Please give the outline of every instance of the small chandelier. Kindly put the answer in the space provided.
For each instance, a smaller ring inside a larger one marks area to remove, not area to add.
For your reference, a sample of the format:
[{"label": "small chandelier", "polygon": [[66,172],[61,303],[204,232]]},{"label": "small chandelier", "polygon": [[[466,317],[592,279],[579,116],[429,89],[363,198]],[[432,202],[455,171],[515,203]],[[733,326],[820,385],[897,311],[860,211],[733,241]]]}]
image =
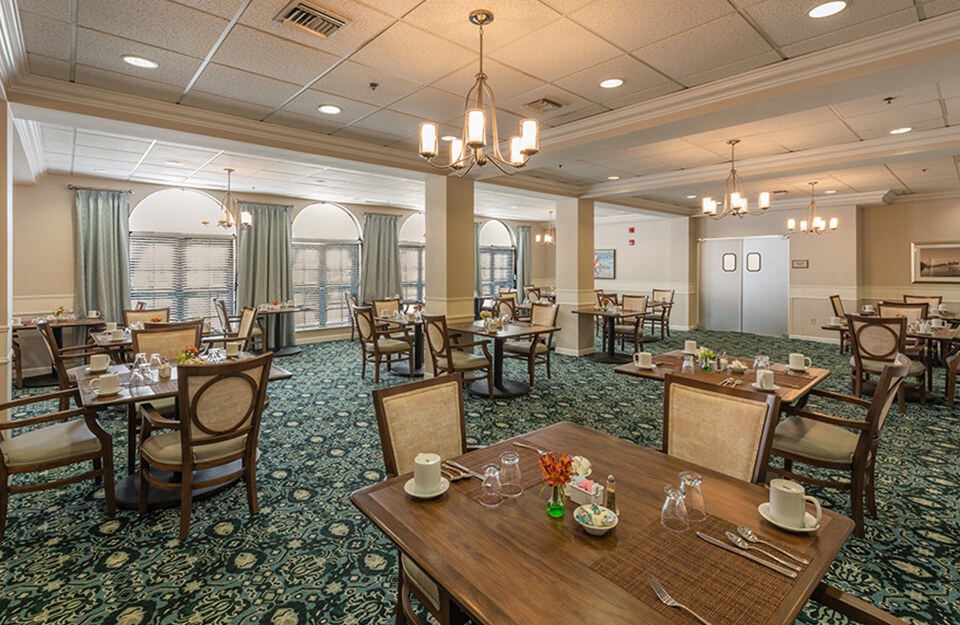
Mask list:
[{"label": "small chandelier", "polygon": [[[239,211],[239,207],[236,200],[232,194],[231,183],[231,175],[235,170],[231,168],[225,168],[224,170],[227,174],[227,191],[220,203],[220,210],[224,213],[224,217],[219,220],[217,225],[225,229],[232,229],[239,222],[241,230],[245,230],[252,226],[252,214],[248,211]],[[203,221],[204,226],[210,223],[207,221]]]},{"label": "small chandelier", "polygon": [[[462,136],[449,141],[450,149],[449,160],[441,164],[434,159],[439,155],[438,126],[435,122],[424,122],[420,123],[419,146],[419,155],[424,158],[433,166],[440,169],[453,169],[457,175],[462,177],[476,165],[480,167],[491,161],[503,174],[512,175],[527,163],[530,157],[539,151],[539,125],[536,119],[525,118],[519,121],[519,134],[509,139],[509,158],[505,158],[501,152],[497,123],[497,111],[493,93],[487,83],[487,77],[483,70],[483,27],[495,19],[491,11],[477,9],[470,14],[469,21],[479,27],[479,68],[475,82],[466,95]],[[492,133],[492,147],[487,147],[487,129],[488,119]]]},{"label": "small chandelier", "polygon": [[556,240],[556,230],[553,224],[553,217],[554,211],[549,211],[550,217],[549,223],[543,235],[539,234],[535,235],[535,241],[538,243],[551,244],[555,244]]},{"label": "small chandelier", "polygon": [[770,206],[770,193],[765,191],[760,193],[758,199],[759,212],[750,211],[748,200],[743,188],[743,183],[735,167],[735,145],[741,141],[737,139],[732,139],[727,142],[731,147],[731,168],[730,173],[724,183],[723,202],[722,210],[718,210],[719,206],[717,201],[709,197],[704,197],[702,201],[702,213],[715,219],[719,219],[729,214],[742,218],[746,215],[762,215]]},{"label": "small chandelier", "polygon": [[807,211],[805,218],[800,221],[798,230],[796,220],[792,218],[788,219],[787,223],[787,227],[790,232],[798,232],[803,234],[807,234],[811,233],[820,234],[827,230],[834,231],[838,229],[839,225],[839,221],[837,217],[830,218],[829,224],[820,216],[816,206],[815,197],[815,185],[819,183],[816,181],[809,182],[811,199]]}]

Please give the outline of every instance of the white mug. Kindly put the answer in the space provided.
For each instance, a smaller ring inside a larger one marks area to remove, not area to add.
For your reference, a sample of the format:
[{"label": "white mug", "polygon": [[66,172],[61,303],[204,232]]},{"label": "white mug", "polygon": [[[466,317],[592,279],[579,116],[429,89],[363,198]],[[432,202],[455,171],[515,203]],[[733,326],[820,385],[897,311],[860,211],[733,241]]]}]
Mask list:
[{"label": "white mug", "polygon": [[94,379],[91,383],[91,390],[97,395],[112,395],[119,391],[119,376],[115,373],[110,373]]},{"label": "white mug", "polygon": [[799,353],[791,353],[789,356],[789,368],[795,370],[804,370],[810,368],[812,364],[811,359]]},{"label": "white mug", "polygon": [[771,389],[774,385],[774,375],[772,371],[766,369],[762,369],[756,371],[757,377],[757,386],[764,389]]},{"label": "white mug", "polygon": [[684,343],[684,352],[688,353],[692,353],[696,352],[697,348],[697,342],[694,340],[686,340]]},{"label": "white mug", "polygon": [[648,352],[638,352],[633,354],[633,358],[634,364],[639,368],[646,368],[648,369],[652,367],[652,354]]},{"label": "white mug", "polygon": [[438,454],[432,453],[420,453],[415,457],[414,476],[414,487],[417,492],[426,494],[435,492],[439,489],[441,482],[441,458]]},{"label": "white mug", "polygon": [[87,313],[87,317],[93,319],[99,318],[100,316],[100,312],[96,310],[89,310]]},{"label": "white mug", "polygon": [[865,312],[873,312],[874,310],[874,306],[872,305],[863,305],[862,309],[864,313]]},{"label": "white mug", "polygon": [[[822,518],[822,510],[819,502],[815,497],[805,495],[805,491],[802,485],[794,481],[783,479],[773,479],[770,483],[770,500],[769,507],[771,517],[779,523],[789,527],[800,528],[815,528],[819,526]],[[812,502],[815,506],[816,511],[814,524],[808,526],[806,522],[806,501]]]},{"label": "white mug", "polygon": [[116,330],[118,326],[116,322],[107,322],[106,324],[106,328],[105,328],[107,332],[112,332]]},{"label": "white mug", "polygon": [[830,317],[830,325],[838,326],[843,325],[844,321],[844,317],[840,317],[834,316],[835,317]]},{"label": "white mug", "polygon": [[111,340],[117,341],[122,339],[124,334],[123,330],[119,329],[114,329],[109,332]]},{"label": "white mug", "polygon": [[94,354],[90,356],[89,367],[92,371],[104,371],[109,367],[110,361],[108,354]]},{"label": "white mug", "polygon": [[240,343],[236,342],[227,342],[225,348],[225,352],[228,357],[234,357],[239,355],[240,351]]},{"label": "white mug", "polygon": [[931,321],[931,323],[932,327],[937,328],[944,328],[946,325],[946,321],[940,318],[936,318]]}]

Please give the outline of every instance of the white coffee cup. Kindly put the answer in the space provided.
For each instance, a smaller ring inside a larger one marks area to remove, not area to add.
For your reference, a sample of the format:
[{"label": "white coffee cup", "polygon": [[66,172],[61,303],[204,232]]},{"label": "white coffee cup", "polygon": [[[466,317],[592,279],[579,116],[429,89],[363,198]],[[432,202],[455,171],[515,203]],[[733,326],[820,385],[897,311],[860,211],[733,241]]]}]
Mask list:
[{"label": "white coffee cup", "polygon": [[844,319],[845,318],[841,317],[833,316],[835,317],[830,317],[830,325],[838,326],[843,325]]},{"label": "white coffee cup", "polygon": [[100,312],[96,310],[89,310],[87,313],[87,317],[93,319],[99,318],[100,316]]},{"label": "white coffee cup", "polygon": [[107,395],[112,395],[118,392],[119,388],[119,376],[115,373],[110,373],[95,379],[91,382],[91,389],[95,394],[100,396]]},{"label": "white coffee cup", "polygon": [[947,310],[947,305],[942,303],[937,306],[937,310],[941,312],[946,312]]},{"label": "white coffee cup", "polygon": [[[801,529],[806,528],[815,528],[819,526],[822,518],[822,510],[819,502],[815,497],[805,495],[805,491],[802,485],[794,481],[783,479],[773,479],[770,483],[770,498],[769,507],[771,518],[785,526]],[[806,501],[812,502],[816,508],[815,521],[811,526],[806,523]]]},{"label": "white coffee cup", "polygon": [[862,309],[864,313],[865,312],[870,313],[874,312],[874,307],[875,306],[867,304],[869,305],[863,305]]},{"label": "white coffee cup", "polygon": [[761,369],[756,372],[757,376],[757,386],[764,389],[772,389],[774,385],[774,374],[771,370]]},{"label": "white coffee cup", "polygon": [[110,339],[116,341],[123,339],[123,329],[115,329],[109,332]]},{"label": "white coffee cup", "polygon": [[118,326],[116,322],[108,322],[104,325],[106,325],[106,331],[108,332],[112,332],[116,330]]},{"label": "white coffee cup", "polygon": [[931,321],[931,324],[933,328],[944,328],[946,325],[946,321],[940,318],[936,318]]},{"label": "white coffee cup", "polygon": [[89,367],[91,371],[104,371],[109,367],[110,361],[108,354],[94,354],[90,356]]},{"label": "white coffee cup", "polygon": [[790,369],[797,370],[804,370],[810,368],[812,362],[810,358],[798,353],[790,353],[788,362]]},{"label": "white coffee cup", "polygon": [[693,353],[697,351],[697,342],[694,340],[686,340],[684,343],[684,352],[689,353]]},{"label": "white coffee cup", "polygon": [[427,494],[436,492],[440,488],[441,480],[441,458],[438,454],[432,453],[420,453],[415,457],[414,476],[414,486],[416,492]]},{"label": "white coffee cup", "polygon": [[225,352],[227,356],[232,357],[238,356],[240,352],[240,342],[227,342],[225,346]]},{"label": "white coffee cup", "polygon": [[639,368],[652,368],[652,354],[648,352],[638,352],[633,355],[633,360],[635,365]]}]

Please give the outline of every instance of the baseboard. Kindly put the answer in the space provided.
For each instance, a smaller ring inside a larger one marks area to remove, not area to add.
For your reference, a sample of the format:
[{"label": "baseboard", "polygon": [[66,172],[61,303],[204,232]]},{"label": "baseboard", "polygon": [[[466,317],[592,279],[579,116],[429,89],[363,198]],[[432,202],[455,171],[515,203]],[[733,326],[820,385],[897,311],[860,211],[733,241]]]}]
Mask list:
[{"label": "baseboard", "polygon": [[52,370],[51,366],[47,364],[47,366],[24,368],[22,371],[23,378],[27,378],[41,376],[51,374]]},{"label": "baseboard", "polygon": [[348,327],[345,331],[319,335],[309,336],[297,336],[297,344],[302,345],[329,342],[350,339],[350,331]]},{"label": "baseboard", "polygon": [[596,352],[595,346],[588,347],[577,349],[556,347],[555,351],[556,353],[561,355],[577,357],[585,356]]},{"label": "baseboard", "polygon": [[826,337],[791,334],[789,336],[790,339],[811,341],[831,344],[838,345],[840,341],[838,339]]}]

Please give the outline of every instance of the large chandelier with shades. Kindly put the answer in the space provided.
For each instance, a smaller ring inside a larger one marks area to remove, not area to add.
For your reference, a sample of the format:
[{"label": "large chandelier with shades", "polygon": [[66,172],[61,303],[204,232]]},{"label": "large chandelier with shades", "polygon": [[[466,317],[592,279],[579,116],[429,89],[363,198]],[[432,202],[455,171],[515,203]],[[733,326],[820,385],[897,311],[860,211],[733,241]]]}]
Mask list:
[{"label": "large chandelier with shades", "polygon": [[702,212],[714,219],[719,219],[729,214],[742,218],[746,215],[762,215],[770,206],[770,193],[765,191],[759,194],[757,205],[759,209],[757,212],[751,211],[748,199],[744,191],[743,182],[735,167],[735,146],[741,141],[738,139],[732,139],[727,142],[731,147],[731,170],[725,181],[722,202],[722,210],[718,201],[710,197],[704,197],[702,201]]},{"label": "large chandelier with shades", "polygon": [[[227,175],[227,191],[220,203],[220,209],[224,216],[218,220],[217,225],[225,229],[233,229],[238,223],[240,229],[246,229],[252,226],[252,214],[248,211],[240,211],[237,202],[232,193],[231,182],[231,178],[232,174],[235,170],[231,168],[224,168]],[[208,224],[208,221],[203,221],[204,226]]]},{"label": "large chandelier with shades", "polygon": [[[519,134],[511,137],[507,145],[508,157],[502,155],[497,124],[497,111],[493,92],[487,83],[487,77],[483,70],[483,27],[495,19],[491,11],[481,9],[471,12],[469,21],[479,27],[479,70],[474,84],[466,95],[463,127],[461,137],[449,139],[449,155],[444,162],[439,162],[439,142],[438,125],[432,121],[420,123],[419,154],[433,166],[440,169],[450,169],[462,177],[475,166],[482,167],[489,161],[505,174],[512,175],[525,165],[531,156],[539,152],[539,125],[536,119],[522,119],[519,123]],[[492,140],[488,144],[488,126]]]},{"label": "large chandelier with shades", "polygon": [[820,216],[816,206],[815,195],[815,185],[819,183],[816,181],[809,182],[811,199],[806,211],[805,217],[801,219],[798,226],[796,219],[791,218],[787,220],[787,227],[790,232],[798,232],[802,234],[807,234],[811,233],[820,234],[828,230],[833,231],[839,229],[839,219],[835,217],[830,218],[829,223]]}]

